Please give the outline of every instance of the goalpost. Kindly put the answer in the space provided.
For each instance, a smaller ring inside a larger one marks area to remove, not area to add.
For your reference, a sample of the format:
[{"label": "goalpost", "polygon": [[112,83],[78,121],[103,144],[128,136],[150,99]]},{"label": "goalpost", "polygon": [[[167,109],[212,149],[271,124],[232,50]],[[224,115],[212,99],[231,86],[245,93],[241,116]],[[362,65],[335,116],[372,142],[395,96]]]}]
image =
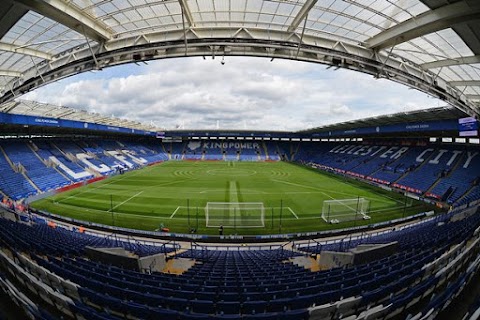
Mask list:
[{"label": "goalpost", "polygon": [[263,202],[207,202],[205,209],[206,227],[218,227],[221,225],[226,228],[242,228],[261,227],[265,227],[265,210]]},{"label": "goalpost", "polygon": [[362,198],[356,198],[352,199],[344,199],[326,200],[323,202],[322,215],[322,219],[329,223],[336,223],[355,220],[362,219],[366,220],[371,218],[367,215],[369,208],[369,200]]}]

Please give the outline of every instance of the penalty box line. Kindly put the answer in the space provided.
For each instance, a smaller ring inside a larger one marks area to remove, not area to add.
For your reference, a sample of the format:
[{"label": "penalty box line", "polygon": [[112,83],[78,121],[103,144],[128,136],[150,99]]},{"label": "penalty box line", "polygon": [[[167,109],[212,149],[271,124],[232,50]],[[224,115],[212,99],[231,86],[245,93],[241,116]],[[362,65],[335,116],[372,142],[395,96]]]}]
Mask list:
[{"label": "penalty box line", "polygon": [[178,206],[174,211],[169,218],[170,219],[172,219],[180,209],[185,208],[189,208],[186,206]]},{"label": "penalty box line", "polygon": [[[292,207],[286,207],[286,206],[281,208],[285,209],[287,210],[297,219],[299,219],[298,215],[290,208]],[[280,208],[282,207],[272,207],[268,208],[265,209],[282,209]]]},{"label": "penalty box line", "polygon": [[[172,219],[181,208],[188,208],[185,206],[178,206],[171,215],[169,219]],[[297,219],[299,219],[298,215],[290,208],[292,207],[282,207],[287,210]],[[267,210],[270,209],[280,209],[280,207],[269,207],[271,208],[266,208]]]},{"label": "penalty box line", "polygon": [[172,219],[178,211],[181,207],[182,209],[182,206],[178,206],[171,215],[169,219]]}]

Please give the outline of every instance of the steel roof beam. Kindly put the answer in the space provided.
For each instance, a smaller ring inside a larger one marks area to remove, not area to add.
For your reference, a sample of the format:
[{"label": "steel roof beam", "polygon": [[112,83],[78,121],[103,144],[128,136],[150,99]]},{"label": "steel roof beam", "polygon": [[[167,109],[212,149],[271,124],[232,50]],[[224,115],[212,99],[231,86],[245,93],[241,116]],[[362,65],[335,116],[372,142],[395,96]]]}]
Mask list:
[{"label": "steel roof beam", "polygon": [[14,101],[10,104],[11,105],[7,107],[2,110],[3,113],[9,113],[14,109],[20,104],[20,102],[16,102]]},{"label": "steel roof beam", "polygon": [[298,13],[295,17],[292,23],[288,28],[288,32],[294,32],[298,27],[302,21],[304,19],[305,19],[308,14],[313,7],[317,2],[319,0],[307,0]]},{"label": "steel roof beam", "polygon": [[[381,52],[376,54],[370,49],[355,44],[343,43],[327,38],[305,34],[299,51],[298,48],[298,38],[285,39],[285,32],[253,28],[246,29],[249,37],[230,37],[239,29],[232,27],[204,28],[196,26],[195,31],[198,38],[188,40],[188,50],[185,54],[184,30],[179,29],[174,32],[157,32],[146,35],[147,43],[137,44],[138,37],[114,39],[105,44],[104,50],[96,54],[97,63],[103,68],[135,61],[137,56],[145,54],[146,59],[159,59],[189,56],[203,56],[211,54],[212,47],[229,48],[225,55],[238,56],[251,56],[292,59],[327,64],[334,67],[338,66],[367,73],[376,76],[381,68],[388,79],[420,90],[440,98],[469,114],[480,115],[478,108],[457,88],[448,84],[448,81],[442,80],[439,85],[435,83],[436,75],[423,69],[419,66],[402,61],[394,57],[387,60]],[[85,46],[70,54],[57,58],[47,64],[41,64],[24,71],[22,80],[11,78],[5,82],[5,87],[11,89],[2,93],[0,103],[13,99],[18,94],[23,94],[36,88],[72,75],[92,70],[97,67],[89,48]],[[93,47],[94,51],[100,44]],[[269,34],[266,40],[265,34]]]},{"label": "steel roof beam", "polygon": [[452,81],[448,83],[452,86],[458,87],[459,86],[480,86],[480,80],[466,80],[464,81]]},{"label": "steel roof beam", "polygon": [[9,70],[0,70],[0,76],[13,77],[19,78],[23,76],[24,75],[20,72]]},{"label": "steel roof beam", "polygon": [[437,31],[452,27],[453,25],[479,19],[480,11],[480,2],[471,2],[461,1],[452,4],[446,5],[436,9],[431,10],[396,25],[374,36],[365,42],[368,48],[378,50],[393,46]]},{"label": "steel roof beam", "polygon": [[477,56],[461,57],[456,58],[440,60],[427,63],[421,65],[422,68],[426,70],[428,69],[432,69],[444,67],[454,66],[459,65],[476,64],[480,63],[480,55],[475,55]]},{"label": "steel roof beam", "polygon": [[47,60],[52,60],[53,56],[50,54],[35,49],[27,48],[29,47],[16,46],[8,43],[0,42],[0,51],[12,52],[31,56],[41,58]]},{"label": "steel roof beam", "polygon": [[467,98],[473,100],[480,100],[480,95],[467,95]]},{"label": "steel roof beam", "polygon": [[178,0],[181,7],[182,7],[182,11],[190,27],[194,27],[195,25],[192,13],[190,9],[186,0]]},{"label": "steel roof beam", "polygon": [[98,42],[104,42],[110,40],[113,36],[106,26],[83,12],[75,6],[68,2],[60,0],[16,0],[28,8],[41,14],[44,16],[62,24],[69,28]]}]

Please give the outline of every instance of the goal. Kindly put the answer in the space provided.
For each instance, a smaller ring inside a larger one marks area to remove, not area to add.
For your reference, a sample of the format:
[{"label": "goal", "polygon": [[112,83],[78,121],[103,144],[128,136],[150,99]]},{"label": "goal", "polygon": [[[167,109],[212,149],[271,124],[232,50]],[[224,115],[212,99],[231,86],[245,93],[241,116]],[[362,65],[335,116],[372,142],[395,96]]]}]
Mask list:
[{"label": "goal", "polygon": [[322,219],[329,223],[337,223],[345,221],[357,220],[362,219],[371,219],[366,213],[368,212],[370,202],[364,198],[355,198],[353,199],[345,199],[327,200],[323,202],[322,215]]},{"label": "goal", "polygon": [[238,228],[265,227],[265,210],[263,202],[207,202],[205,209],[206,223],[206,227],[218,227],[221,225],[226,228]]}]

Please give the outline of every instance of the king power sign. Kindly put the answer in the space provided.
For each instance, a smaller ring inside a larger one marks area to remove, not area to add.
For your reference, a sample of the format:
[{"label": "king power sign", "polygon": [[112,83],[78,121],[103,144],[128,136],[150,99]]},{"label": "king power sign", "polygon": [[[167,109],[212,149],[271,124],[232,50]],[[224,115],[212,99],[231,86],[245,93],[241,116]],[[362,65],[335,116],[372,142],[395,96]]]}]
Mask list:
[{"label": "king power sign", "polygon": [[190,141],[187,146],[189,150],[194,151],[200,148],[203,149],[259,149],[260,147],[259,143],[251,142],[198,142]]}]

